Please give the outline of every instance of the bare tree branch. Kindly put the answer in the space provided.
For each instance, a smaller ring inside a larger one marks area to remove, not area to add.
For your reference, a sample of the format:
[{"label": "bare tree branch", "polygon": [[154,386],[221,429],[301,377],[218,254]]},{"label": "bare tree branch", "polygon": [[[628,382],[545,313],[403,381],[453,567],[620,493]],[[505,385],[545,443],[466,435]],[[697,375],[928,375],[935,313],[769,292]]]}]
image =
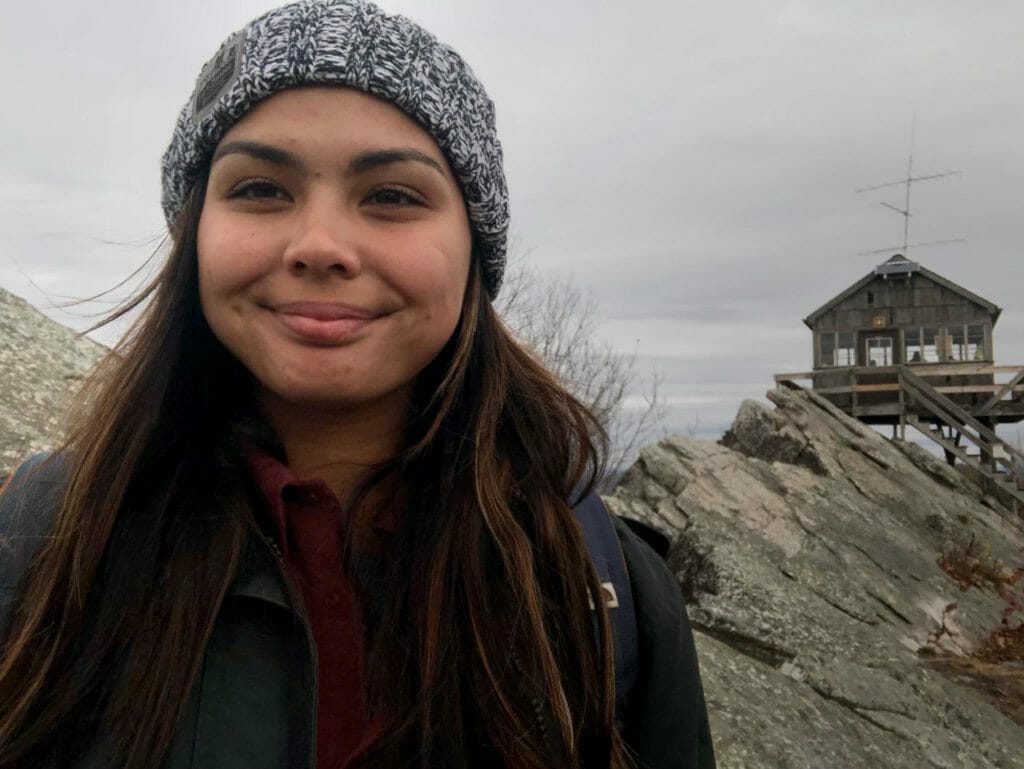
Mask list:
[{"label": "bare tree branch", "polygon": [[610,446],[606,475],[601,481],[602,490],[606,490],[616,481],[643,443],[652,438],[664,419],[666,408],[658,394],[662,376],[655,374],[646,384],[640,405],[630,403],[626,400],[636,384],[637,351],[624,355],[596,337],[597,301],[570,278],[549,278],[526,266],[522,258],[512,259],[497,306],[506,323],[522,342],[532,349],[578,398],[589,407],[609,436]]}]

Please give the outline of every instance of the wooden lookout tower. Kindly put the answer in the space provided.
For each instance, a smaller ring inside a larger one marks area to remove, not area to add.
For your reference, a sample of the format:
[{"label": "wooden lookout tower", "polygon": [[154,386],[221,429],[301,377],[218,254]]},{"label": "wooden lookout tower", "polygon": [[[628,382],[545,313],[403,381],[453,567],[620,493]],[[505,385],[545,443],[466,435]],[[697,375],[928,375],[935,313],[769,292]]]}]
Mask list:
[{"label": "wooden lookout tower", "polygon": [[996,366],[992,331],[1002,311],[994,303],[898,254],[811,313],[803,322],[813,331],[813,371],[775,375],[776,385],[795,387],[799,380],[809,381],[813,390],[847,413],[871,425],[889,425],[904,438],[908,424],[942,447],[950,463],[972,468],[1004,504],[1024,512],[1024,453],[996,436],[996,424],[1024,421],[1024,366]]}]

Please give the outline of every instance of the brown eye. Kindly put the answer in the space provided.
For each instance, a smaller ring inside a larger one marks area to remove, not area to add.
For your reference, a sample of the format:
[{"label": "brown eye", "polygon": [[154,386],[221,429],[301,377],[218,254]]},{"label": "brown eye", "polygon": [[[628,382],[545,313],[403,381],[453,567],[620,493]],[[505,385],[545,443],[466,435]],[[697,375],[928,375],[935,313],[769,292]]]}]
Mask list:
[{"label": "brown eye", "polygon": [[385,187],[374,191],[367,197],[367,202],[373,205],[390,206],[422,206],[423,203],[421,199],[404,189],[392,187]]},{"label": "brown eye", "polygon": [[230,193],[230,197],[235,199],[252,200],[286,200],[288,195],[276,184],[268,180],[250,180],[235,187]]}]

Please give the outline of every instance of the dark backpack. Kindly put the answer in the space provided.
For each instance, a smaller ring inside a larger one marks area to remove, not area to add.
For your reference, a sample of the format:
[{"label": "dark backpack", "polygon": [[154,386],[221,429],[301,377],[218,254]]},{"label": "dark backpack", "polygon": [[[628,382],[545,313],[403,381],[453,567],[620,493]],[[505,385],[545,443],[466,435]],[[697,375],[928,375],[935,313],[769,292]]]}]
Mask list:
[{"label": "dark backpack", "polygon": [[579,501],[573,509],[582,529],[587,550],[601,579],[610,618],[614,651],[616,704],[616,724],[620,730],[624,724],[629,695],[636,678],[639,654],[637,621],[632,593],[623,553],[610,514],[599,496],[592,492]]}]

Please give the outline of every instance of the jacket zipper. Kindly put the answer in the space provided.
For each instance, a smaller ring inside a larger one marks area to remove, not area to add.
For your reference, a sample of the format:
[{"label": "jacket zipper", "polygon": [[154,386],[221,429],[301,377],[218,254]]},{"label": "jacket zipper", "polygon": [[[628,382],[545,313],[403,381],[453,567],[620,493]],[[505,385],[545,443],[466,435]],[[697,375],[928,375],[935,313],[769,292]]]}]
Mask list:
[{"label": "jacket zipper", "polygon": [[277,542],[256,525],[255,528],[259,537],[270,549],[278,566],[279,573],[285,585],[293,606],[292,615],[297,618],[303,629],[312,668],[312,717],[310,725],[310,751],[307,765],[308,769],[316,769],[318,729],[318,702],[319,668],[318,654],[302,596],[300,591],[296,589],[288,575],[285,559]]}]

